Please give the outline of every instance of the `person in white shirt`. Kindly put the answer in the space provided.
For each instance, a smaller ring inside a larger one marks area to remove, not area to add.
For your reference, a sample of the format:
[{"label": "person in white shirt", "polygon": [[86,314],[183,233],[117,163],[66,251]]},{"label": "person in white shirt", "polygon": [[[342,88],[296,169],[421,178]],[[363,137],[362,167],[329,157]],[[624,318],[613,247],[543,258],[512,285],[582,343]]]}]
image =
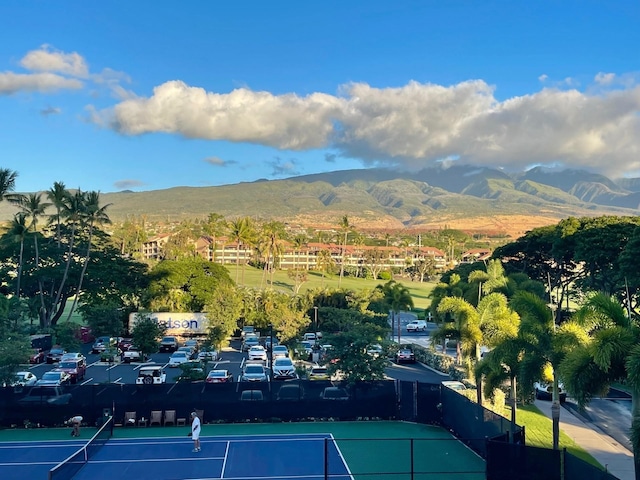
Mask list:
[{"label": "person in white shirt", "polygon": [[191,415],[192,420],[191,427],[191,436],[194,443],[194,447],[193,452],[200,452],[201,450],[199,437],[200,435],[200,430],[201,422],[196,412],[192,412]]},{"label": "person in white shirt", "polygon": [[80,427],[83,420],[83,416],[78,415],[69,419],[66,423],[72,425],[73,429],[71,433],[71,436],[78,437],[80,433]]}]

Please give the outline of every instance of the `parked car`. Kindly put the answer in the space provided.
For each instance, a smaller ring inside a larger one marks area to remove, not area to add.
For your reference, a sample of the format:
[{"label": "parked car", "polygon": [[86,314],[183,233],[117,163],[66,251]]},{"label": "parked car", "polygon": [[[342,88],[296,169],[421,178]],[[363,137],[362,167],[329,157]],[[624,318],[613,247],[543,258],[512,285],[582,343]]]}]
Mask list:
[{"label": "parked car", "polygon": [[283,345],[275,345],[272,350],[272,357],[273,359],[289,357],[289,351],[287,346]]},{"label": "parked car", "polygon": [[76,383],[80,380],[84,379],[86,370],[86,364],[84,360],[78,359],[71,359],[69,360],[61,360],[58,365],[54,372],[64,372],[68,374],[70,378],[70,383]]},{"label": "parked car", "polygon": [[160,343],[159,350],[161,352],[175,352],[179,347],[177,337],[173,336],[166,336],[162,338]]},{"label": "parked car", "polygon": [[189,361],[190,359],[186,351],[176,351],[170,356],[168,364],[169,367],[177,367],[182,364]]},{"label": "parked car", "polygon": [[46,358],[46,363],[49,364],[59,362],[62,357],[66,352],[62,347],[58,346],[55,346],[47,353]]},{"label": "parked car", "polygon": [[344,401],[349,400],[349,396],[346,390],[340,387],[333,386],[331,387],[325,387],[321,393],[320,398],[324,400],[337,401]]},{"label": "parked car", "polygon": [[311,359],[312,354],[313,350],[313,347],[311,343],[307,341],[302,341],[296,346],[295,351],[296,358],[307,360]]},{"label": "parked car", "polygon": [[244,325],[241,332],[241,337],[244,339],[246,337],[250,334],[255,334],[255,327],[252,325]]},{"label": "parked car", "polygon": [[416,361],[414,352],[410,349],[406,348],[399,349],[396,355],[396,363],[400,364],[401,363],[415,363]]},{"label": "parked car", "polygon": [[264,400],[264,396],[262,391],[260,390],[244,390],[246,391],[242,391],[240,397],[240,401],[253,401],[251,402],[258,401],[262,401]]},{"label": "parked car", "polygon": [[267,361],[267,353],[264,347],[260,345],[256,345],[256,346],[251,347],[248,352],[248,359],[250,360]]},{"label": "parked car", "polygon": [[274,335],[273,338],[269,336],[265,338],[264,346],[265,345],[265,350],[269,351],[271,350],[273,346],[279,345],[279,341]]},{"label": "parked car", "polygon": [[32,350],[32,354],[30,355],[29,362],[31,364],[39,364],[44,362],[46,356],[44,350],[41,348],[36,348]]},{"label": "parked car", "polygon": [[127,351],[123,352],[122,356],[122,360],[124,363],[141,362],[145,360],[142,353],[134,347],[130,347]]},{"label": "parked car", "polygon": [[244,340],[242,344],[242,351],[247,352],[248,352],[251,347],[259,345],[259,338],[256,336],[247,336]]},{"label": "parked car", "polygon": [[276,401],[300,401],[305,399],[305,391],[302,385],[295,383],[286,383],[281,386],[276,395]]},{"label": "parked car", "polygon": [[281,357],[274,359],[272,370],[273,379],[283,380],[290,379],[298,378],[294,365],[291,359],[286,357]]},{"label": "parked car", "polygon": [[240,376],[239,381],[252,382],[265,382],[269,381],[269,377],[266,370],[264,366],[260,364],[247,363],[244,368]]},{"label": "parked car", "polygon": [[51,370],[53,371],[45,372],[41,377],[36,383],[37,386],[57,386],[66,385],[70,383],[71,378],[69,374],[63,371],[59,371]]},{"label": "parked car", "polygon": [[311,343],[311,344],[315,344],[318,339],[318,338],[315,332],[308,332],[303,335],[303,341],[307,341]]},{"label": "parked car", "polygon": [[218,353],[215,349],[211,349],[210,348],[206,349],[202,349],[198,354],[198,359],[201,361],[209,361],[214,362],[218,360],[219,358]]},{"label": "parked car", "polygon": [[86,362],[86,358],[85,357],[82,353],[77,352],[74,352],[70,353],[64,353],[60,359],[60,363],[69,360],[79,360],[85,362]]},{"label": "parked car", "polygon": [[197,356],[194,348],[190,346],[182,346],[177,349],[176,352],[185,352],[187,355],[189,360],[193,360]]},{"label": "parked car", "polygon": [[457,381],[442,381],[441,384],[445,387],[458,391],[462,391],[467,389],[463,382]]},{"label": "parked car", "polygon": [[[543,381],[538,381],[534,383],[534,387],[535,395],[536,399],[547,400],[552,400],[553,392],[553,384]],[[559,383],[558,390],[559,388],[559,399],[560,403],[565,403],[567,396],[567,394],[562,383]]]},{"label": "parked car", "polygon": [[190,347],[194,350],[193,351],[197,353],[199,350],[199,344],[197,340],[193,339],[189,339],[184,342],[184,346],[186,347]]},{"label": "parked car", "polygon": [[58,386],[38,386],[37,383],[35,387],[30,388],[26,395],[18,400],[18,403],[24,405],[39,405],[43,404],[56,405],[68,405],[72,397],[70,393],[65,393],[62,387]]},{"label": "parked car", "polygon": [[138,376],[136,379],[136,384],[143,385],[162,384],[166,382],[166,374],[162,366],[156,365],[152,366],[145,366],[140,368],[138,372]]},{"label": "parked car", "polygon": [[206,378],[206,383],[226,383],[233,382],[234,378],[232,374],[228,370],[220,369],[215,370],[211,370],[208,374]]},{"label": "parked car", "polygon": [[92,346],[91,353],[102,353],[106,349],[114,345],[116,340],[110,336],[101,336],[96,338],[96,339]]},{"label": "parked car", "polygon": [[38,379],[37,379],[36,375],[31,372],[27,371],[19,371],[14,374],[14,379],[8,385],[13,387],[18,386],[31,386],[35,385]]},{"label": "parked car", "polygon": [[408,332],[422,332],[426,331],[427,327],[427,325],[426,321],[420,320],[414,320],[416,321],[409,322],[406,326],[407,333]]},{"label": "parked car", "polygon": [[100,361],[103,362],[107,362],[111,363],[115,362],[120,355],[119,349],[114,346],[112,346],[107,348],[100,353]]},{"label": "parked car", "polygon": [[308,375],[308,380],[329,380],[330,378],[327,368],[328,367],[315,365],[309,370]]}]

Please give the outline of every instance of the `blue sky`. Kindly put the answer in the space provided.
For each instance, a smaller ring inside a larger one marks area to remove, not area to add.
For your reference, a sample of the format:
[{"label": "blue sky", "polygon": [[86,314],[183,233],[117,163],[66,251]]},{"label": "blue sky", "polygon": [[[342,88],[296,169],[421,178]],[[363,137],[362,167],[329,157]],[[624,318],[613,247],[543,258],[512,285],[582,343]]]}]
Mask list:
[{"label": "blue sky", "polygon": [[289,1],[111,1],[107,2],[7,0],[0,2],[0,167],[18,171],[17,192],[45,190],[60,180],[69,188],[107,192],[129,189],[139,191],[184,186],[211,186],[345,169],[381,166],[409,170],[454,162],[518,170],[541,164],[559,168],[583,168],[613,176],[640,176],[640,3],[636,0],[606,2],[576,1],[333,1],[311,2]]}]

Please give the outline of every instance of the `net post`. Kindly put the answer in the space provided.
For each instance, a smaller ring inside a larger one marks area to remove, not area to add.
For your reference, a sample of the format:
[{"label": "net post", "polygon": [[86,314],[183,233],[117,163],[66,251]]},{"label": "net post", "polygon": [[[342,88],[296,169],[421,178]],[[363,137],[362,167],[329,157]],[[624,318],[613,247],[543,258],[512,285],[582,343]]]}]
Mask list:
[{"label": "net post", "polygon": [[329,476],[329,471],[328,473],[329,467],[328,444],[328,438],[324,438],[324,480],[328,480]]},{"label": "net post", "polygon": [[414,478],[414,440],[412,437],[410,440],[410,471],[411,475],[410,476],[411,480],[415,479]]}]

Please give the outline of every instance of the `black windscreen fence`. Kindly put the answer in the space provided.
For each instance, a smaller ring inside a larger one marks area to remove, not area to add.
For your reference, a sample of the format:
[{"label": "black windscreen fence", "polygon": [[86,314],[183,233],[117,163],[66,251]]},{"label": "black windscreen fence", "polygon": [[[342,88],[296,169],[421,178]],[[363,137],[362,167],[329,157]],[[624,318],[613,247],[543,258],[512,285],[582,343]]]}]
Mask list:
[{"label": "black windscreen fence", "polygon": [[175,411],[175,419],[188,419],[191,411],[200,410],[203,423],[365,420],[401,420],[442,426],[486,460],[486,475],[488,479],[559,479],[570,480],[611,479],[615,477],[571,455],[556,451],[525,446],[525,429],[486,409],[452,389],[444,388],[438,383],[424,383],[390,380],[350,384],[325,381],[294,380],[277,382],[239,382],[212,384],[202,382],[152,385],[111,384],[77,385],[53,388],[31,387],[0,388],[0,427],[9,428],[59,426],[72,415],[82,415],[87,423],[99,425],[104,421],[105,412],[113,413],[114,424],[125,424],[125,414],[132,414],[138,419],[151,419],[153,412]]}]

